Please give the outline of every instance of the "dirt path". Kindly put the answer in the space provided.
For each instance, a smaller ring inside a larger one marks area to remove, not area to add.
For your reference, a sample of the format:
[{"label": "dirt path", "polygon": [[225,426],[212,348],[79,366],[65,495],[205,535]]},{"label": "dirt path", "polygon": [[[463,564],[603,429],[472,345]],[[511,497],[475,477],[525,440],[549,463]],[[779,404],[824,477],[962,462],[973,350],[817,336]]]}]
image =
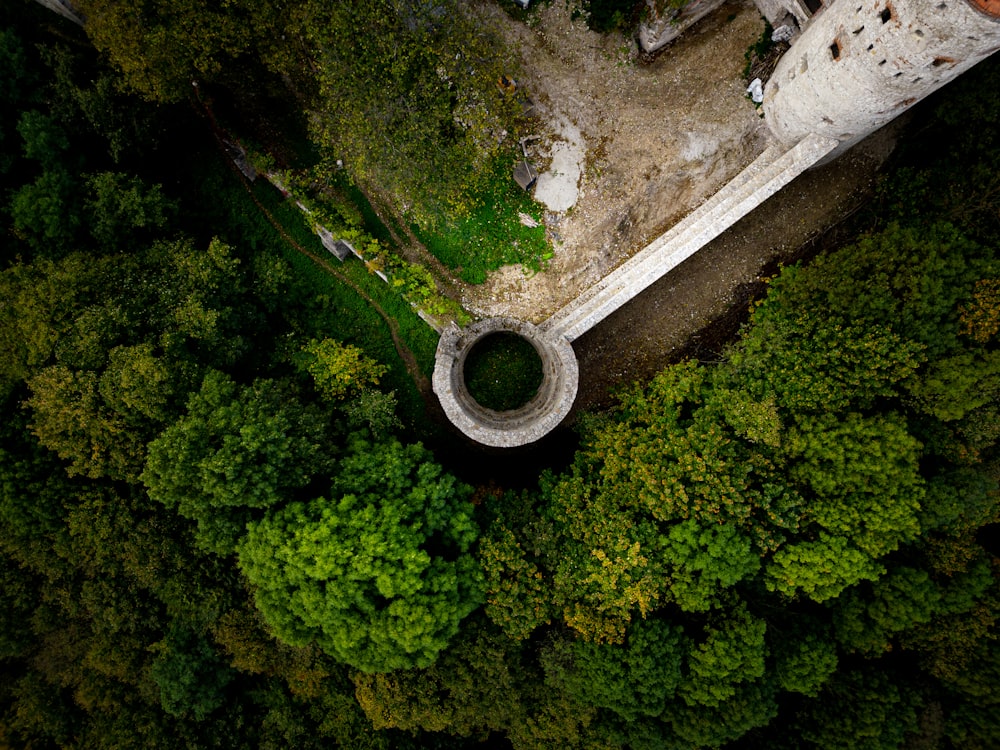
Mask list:
[{"label": "dirt path", "polygon": [[429,380],[422,372],[412,351],[407,347],[400,334],[398,322],[383,309],[379,304],[352,281],[332,265],[330,261],[310,251],[294,240],[261,202],[253,195],[251,187],[246,181],[241,180],[252,200],[261,212],[289,245],[331,275],[337,278],[352,289],[374,309],[387,324],[396,351],[424,399],[429,403],[434,398]]}]

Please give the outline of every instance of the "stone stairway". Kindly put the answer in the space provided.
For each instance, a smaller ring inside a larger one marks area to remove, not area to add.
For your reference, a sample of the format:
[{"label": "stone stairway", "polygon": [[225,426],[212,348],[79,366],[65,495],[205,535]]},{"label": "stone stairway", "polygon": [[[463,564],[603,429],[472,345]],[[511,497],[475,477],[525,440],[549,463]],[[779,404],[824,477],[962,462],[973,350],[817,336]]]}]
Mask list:
[{"label": "stone stairway", "polygon": [[725,186],[686,217],[631,258],[555,313],[538,327],[547,334],[573,341],[692,255],[829,153],[838,145],[838,140],[811,134],[792,147],[772,145]]}]

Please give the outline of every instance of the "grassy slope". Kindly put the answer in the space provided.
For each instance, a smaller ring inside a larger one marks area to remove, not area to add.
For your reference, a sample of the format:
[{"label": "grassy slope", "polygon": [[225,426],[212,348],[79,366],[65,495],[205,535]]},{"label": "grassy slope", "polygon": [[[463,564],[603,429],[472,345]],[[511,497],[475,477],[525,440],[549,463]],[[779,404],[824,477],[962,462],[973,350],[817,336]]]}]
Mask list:
[{"label": "grassy slope", "polygon": [[197,204],[204,223],[213,227],[215,233],[229,243],[256,251],[277,253],[289,263],[295,274],[295,287],[304,299],[297,300],[308,329],[318,335],[327,336],[362,347],[368,354],[390,368],[383,384],[397,391],[402,419],[419,434],[433,428],[426,419],[423,398],[395,348],[388,324],[374,307],[346,282],[322,268],[287,241],[271,223],[254,199],[266,209],[295,243],[316,256],[329,260],[334,270],[357,286],[399,324],[400,339],[413,353],[423,374],[430,375],[438,337],[399,296],[355,259],[350,259],[342,265],[328,253],[310,229],[297,209],[268,184],[260,181],[253,188],[252,195],[221,156],[210,159],[192,159],[193,181],[198,190]]}]

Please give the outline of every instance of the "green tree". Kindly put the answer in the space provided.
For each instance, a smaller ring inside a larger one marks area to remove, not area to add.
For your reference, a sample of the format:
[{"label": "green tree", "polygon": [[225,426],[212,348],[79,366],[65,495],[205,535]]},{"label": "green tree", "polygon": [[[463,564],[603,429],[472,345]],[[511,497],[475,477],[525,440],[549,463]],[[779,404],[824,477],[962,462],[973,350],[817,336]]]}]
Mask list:
[{"label": "green tree", "polygon": [[87,227],[97,244],[105,253],[116,250],[127,251],[151,238],[153,230],[162,230],[175,210],[175,204],[164,196],[160,185],[147,186],[137,176],[114,172],[99,172],[87,178],[88,197],[84,202],[88,217]]},{"label": "green tree", "polygon": [[737,685],[752,682],[764,676],[767,647],[765,637],[766,623],[750,614],[744,605],[737,605],[730,610],[724,618],[706,629],[706,639],[690,650],[688,658],[688,676],[679,689],[680,695],[689,706],[696,705],[716,707],[737,694]]},{"label": "green tree", "polygon": [[519,105],[496,86],[501,75],[516,75],[514,59],[489,21],[455,0],[427,3],[410,0],[365,0],[351,4],[304,5],[302,32],[314,51],[318,72],[318,104],[314,140],[330,151],[330,160],[342,158],[355,178],[390,191],[423,222],[468,208],[468,196],[491,171],[492,160],[508,146],[503,142]]},{"label": "green tree", "polygon": [[10,210],[15,233],[29,244],[32,250],[45,257],[61,257],[71,250],[74,238],[82,223],[81,209],[78,198],[78,185],[66,171],[56,168],[44,172],[32,182],[21,187],[12,197]]},{"label": "green tree", "polygon": [[637,621],[628,628],[626,640],[623,644],[597,644],[584,641],[555,641],[542,657],[547,683],[567,693],[578,703],[610,710],[626,721],[660,715],[682,681],[682,663],[689,647],[681,629],[664,621],[651,619]]},{"label": "green tree", "polygon": [[771,641],[776,663],[774,670],[780,687],[784,690],[814,697],[819,694],[821,688],[837,671],[839,660],[836,645],[828,636],[818,633],[806,631],[789,640],[783,635],[772,635]]},{"label": "green tree", "polygon": [[356,394],[377,385],[381,377],[387,372],[388,368],[367,357],[361,349],[352,345],[346,345],[332,339],[314,340],[307,344],[302,350],[301,363],[313,378],[318,389],[324,398],[334,402],[343,400],[349,395]]},{"label": "green tree", "polygon": [[674,601],[685,611],[705,611],[719,604],[718,596],[742,580],[754,575],[761,566],[759,553],[754,550],[750,539],[731,526],[721,525],[703,527],[693,518],[671,527],[664,541],[667,556],[672,561],[670,588]]},{"label": "green tree", "polygon": [[151,676],[159,688],[162,706],[167,713],[176,716],[191,716],[199,722],[221,706],[224,700],[223,690],[234,676],[203,637],[181,626],[172,626],[164,639],[152,647],[158,654],[151,667]]},{"label": "green tree", "polygon": [[668,707],[662,718],[668,721],[674,735],[681,740],[675,743],[676,748],[699,747],[716,748],[742,737],[752,730],[767,726],[778,714],[778,706],[775,696],[775,686],[767,680],[756,680],[733,685],[731,695],[716,705],[689,704],[681,702]]},{"label": "green tree", "polygon": [[930,621],[938,608],[941,594],[926,571],[907,567],[898,567],[891,570],[870,586],[870,591],[860,587],[847,593],[837,601],[835,619],[838,640],[849,650],[876,656],[892,649],[893,635]]},{"label": "green tree", "polygon": [[307,485],[312,477],[330,471],[334,447],[322,414],[302,406],[288,390],[275,381],[257,381],[251,386],[240,387],[225,374],[210,370],[198,391],[189,398],[187,414],[169,427],[149,445],[149,455],[141,478],[151,497],[197,523],[199,545],[220,555],[231,554],[256,510],[265,509],[292,498],[294,491]]},{"label": "green tree", "polygon": [[0,101],[4,114],[0,119],[0,175],[7,173],[15,163],[16,121],[14,113],[19,112],[26,102],[37,89],[36,74],[29,60],[29,56],[21,39],[13,28],[0,28],[0,69],[4,73],[0,87]]},{"label": "green tree", "polygon": [[385,674],[356,673],[351,677],[355,684],[357,700],[376,728],[394,728],[412,732],[421,731],[445,732],[466,737],[486,731],[503,731],[526,721],[534,707],[530,698],[534,688],[541,687],[542,680],[525,646],[513,642],[473,617],[463,625],[462,630],[432,665],[422,669],[400,670]]},{"label": "green tree", "polygon": [[552,602],[551,582],[544,573],[545,565],[541,558],[545,542],[551,541],[552,527],[537,516],[530,504],[533,498],[527,493],[517,499],[512,493],[504,496],[504,505],[509,511],[494,521],[480,542],[477,555],[482,563],[487,583],[487,598],[486,613],[511,639],[525,639],[538,627],[549,623],[557,611]]},{"label": "green tree", "polygon": [[912,540],[919,531],[917,516],[924,493],[924,483],[919,470],[920,444],[909,432],[902,419],[887,417],[867,418],[855,413],[800,418],[796,429],[789,431],[784,448],[792,459],[788,471],[790,478],[801,486],[810,506],[805,516],[812,523],[831,533],[849,538],[859,548],[875,559],[896,549],[901,542]]},{"label": "green tree", "polygon": [[37,582],[31,572],[17,565],[15,561],[4,554],[0,552],[0,663],[28,654],[34,640],[34,634],[30,625],[30,619],[36,603]]},{"label": "green tree", "polygon": [[145,442],[142,436],[130,430],[124,418],[105,406],[99,390],[99,378],[95,372],[83,370],[74,370],[62,365],[54,365],[40,371],[29,380],[31,396],[26,402],[33,414],[32,430],[40,442],[68,462],[67,471],[72,475],[81,475],[96,478],[107,476],[118,478],[134,478],[141,467],[145,452]]},{"label": "green tree", "polygon": [[264,9],[270,9],[270,2],[255,11],[253,3],[240,2],[214,8],[189,0],[145,0],[141,3],[99,0],[81,0],[77,6],[86,19],[85,30],[96,48],[106,54],[121,74],[127,87],[151,100],[160,102],[177,101],[188,92],[192,79],[217,79],[224,69],[232,67],[243,53],[249,51],[255,33],[273,33],[274,27],[255,28],[265,17]]},{"label": "green tree", "polygon": [[23,140],[23,151],[26,158],[39,162],[43,169],[47,170],[60,164],[70,146],[69,138],[56,119],[37,110],[29,110],[22,113],[17,129]]},{"label": "green tree", "polygon": [[785,545],[775,553],[765,568],[765,580],[768,589],[792,596],[800,592],[815,601],[821,602],[836,597],[847,587],[863,580],[873,580],[885,572],[885,567],[851,544],[848,539],[820,531],[814,539],[794,542]]},{"label": "green tree", "polygon": [[239,548],[239,565],[252,585],[257,606],[277,635],[294,646],[315,642],[330,655],[367,673],[428,666],[456,633],[459,622],[482,602],[482,573],[469,551],[478,534],[467,499],[469,490],[441,471],[420,444],[404,447],[395,441],[375,446],[357,441],[340,463],[330,499],[292,503],[251,524],[248,535]]},{"label": "green tree", "polygon": [[893,681],[892,677],[876,666],[859,670],[843,671],[828,683],[818,697],[812,700],[798,713],[794,730],[797,737],[813,746],[849,750],[895,750],[903,745],[904,736],[917,730],[917,711],[920,701],[915,692]]}]

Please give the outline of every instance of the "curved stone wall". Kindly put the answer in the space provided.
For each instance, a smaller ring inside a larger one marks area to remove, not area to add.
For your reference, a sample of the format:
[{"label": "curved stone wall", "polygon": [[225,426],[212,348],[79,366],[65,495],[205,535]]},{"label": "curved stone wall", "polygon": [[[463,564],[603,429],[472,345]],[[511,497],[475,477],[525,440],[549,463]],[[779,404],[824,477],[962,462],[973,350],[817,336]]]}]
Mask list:
[{"label": "curved stone wall", "polygon": [[[546,334],[530,323],[509,318],[492,318],[475,323],[463,330],[453,326],[445,330],[440,339],[437,349],[432,385],[449,420],[466,435],[476,441],[493,447],[516,447],[536,441],[556,427],[570,411],[578,389],[578,364],[571,344],[565,337]],[[466,386],[464,374],[465,360],[474,345],[486,336],[500,332],[514,333],[529,341],[535,348],[542,362],[543,380],[535,397],[525,405],[515,410],[501,412],[483,407],[473,399]]]}]

